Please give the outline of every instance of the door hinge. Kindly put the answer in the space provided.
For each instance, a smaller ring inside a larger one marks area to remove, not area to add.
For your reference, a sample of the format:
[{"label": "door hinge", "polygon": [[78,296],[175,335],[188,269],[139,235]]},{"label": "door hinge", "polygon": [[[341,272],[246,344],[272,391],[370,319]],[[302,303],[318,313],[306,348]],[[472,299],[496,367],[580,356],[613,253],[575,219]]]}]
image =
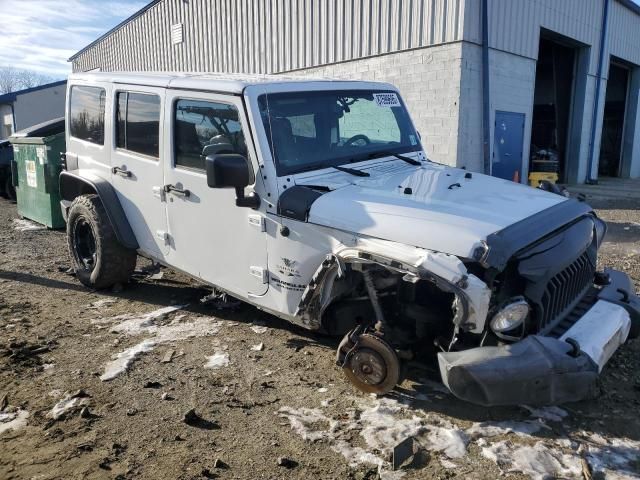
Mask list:
[{"label": "door hinge", "polygon": [[170,243],[170,239],[171,237],[169,233],[165,231],[159,230],[157,230],[155,236],[159,239],[163,240],[163,241],[165,245]]},{"label": "door hinge", "polygon": [[166,192],[165,192],[163,187],[161,186],[153,186],[152,188],[153,196],[160,199],[161,201],[165,201],[166,199]]},{"label": "door hinge", "polygon": [[265,220],[263,216],[261,215],[260,215],[253,214],[248,216],[248,220],[250,225],[251,225],[258,228],[261,232],[265,232],[266,230]]},{"label": "door hinge", "polygon": [[264,284],[268,283],[268,270],[262,267],[256,266],[251,266],[249,267],[250,271],[250,275],[251,275],[261,280],[262,283]]}]

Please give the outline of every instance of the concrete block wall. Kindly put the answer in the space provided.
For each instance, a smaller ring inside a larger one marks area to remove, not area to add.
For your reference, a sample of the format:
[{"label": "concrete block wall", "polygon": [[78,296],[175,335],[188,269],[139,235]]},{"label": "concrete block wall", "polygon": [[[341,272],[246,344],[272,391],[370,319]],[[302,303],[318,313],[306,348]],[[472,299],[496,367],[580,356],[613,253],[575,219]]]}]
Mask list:
[{"label": "concrete block wall", "polygon": [[[527,58],[496,50],[491,50],[489,55],[490,73],[490,133],[489,146],[491,159],[493,152],[495,111],[501,111],[521,113],[525,115],[525,127],[523,145],[523,167],[521,179],[527,175],[534,95],[536,62]],[[458,150],[460,155],[459,164],[476,171],[483,171],[483,132],[482,63],[482,49],[479,45],[466,42],[462,42],[463,58],[461,77],[461,107]]]},{"label": "concrete block wall", "polygon": [[418,49],[306,69],[298,70],[292,73],[315,76],[389,82],[398,87],[415,123],[416,128],[420,132],[422,145],[430,158],[435,161],[455,166],[460,156],[458,150],[458,129],[460,114],[460,90],[462,55],[462,43],[458,42],[450,44]]}]

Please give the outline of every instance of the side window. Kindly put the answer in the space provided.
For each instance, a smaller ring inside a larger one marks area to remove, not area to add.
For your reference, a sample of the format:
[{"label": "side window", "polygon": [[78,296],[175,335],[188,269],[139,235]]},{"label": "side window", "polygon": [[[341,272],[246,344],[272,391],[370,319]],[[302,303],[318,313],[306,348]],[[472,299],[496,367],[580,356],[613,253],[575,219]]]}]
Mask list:
[{"label": "side window", "polygon": [[174,142],[175,165],[190,168],[204,170],[206,156],[215,154],[236,153],[247,156],[247,149],[237,109],[232,105],[222,103],[192,100],[178,100],[175,105],[173,130]]},{"label": "side window", "polygon": [[116,99],[117,111],[116,147],[153,157],[158,158],[159,146],[160,99],[157,95],[128,92],[119,92]]},{"label": "side window", "polygon": [[83,86],[72,86],[70,96],[70,133],[72,137],[100,145],[104,145],[104,121],[106,92],[103,88]]}]

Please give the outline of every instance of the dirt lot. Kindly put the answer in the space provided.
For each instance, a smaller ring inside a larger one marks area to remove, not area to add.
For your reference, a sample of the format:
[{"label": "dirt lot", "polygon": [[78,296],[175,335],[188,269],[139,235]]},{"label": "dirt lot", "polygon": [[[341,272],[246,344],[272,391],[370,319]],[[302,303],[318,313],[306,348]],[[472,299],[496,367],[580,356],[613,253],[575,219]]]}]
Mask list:
[{"label": "dirt lot", "polygon": [[[24,230],[27,225],[16,223],[16,206],[0,198],[0,398],[6,394],[6,402],[0,402],[0,479],[98,478],[240,478],[480,478],[589,478],[589,468],[597,478],[640,478],[640,342],[629,342],[617,353],[602,373],[602,395],[596,400],[544,409],[476,407],[459,401],[445,392],[434,369],[414,367],[409,381],[387,398],[378,399],[355,392],[334,364],[335,340],[309,334],[244,304],[235,310],[217,310],[198,301],[208,292],[185,277],[164,269],[161,280],[142,276],[119,292],[92,292],[82,287],[70,273],[63,231]],[[596,205],[610,226],[610,235],[601,255],[602,264],[626,270],[640,287],[640,203],[615,204],[602,202]],[[389,462],[391,449],[409,435],[415,439],[409,448],[417,453],[394,472]]]}]

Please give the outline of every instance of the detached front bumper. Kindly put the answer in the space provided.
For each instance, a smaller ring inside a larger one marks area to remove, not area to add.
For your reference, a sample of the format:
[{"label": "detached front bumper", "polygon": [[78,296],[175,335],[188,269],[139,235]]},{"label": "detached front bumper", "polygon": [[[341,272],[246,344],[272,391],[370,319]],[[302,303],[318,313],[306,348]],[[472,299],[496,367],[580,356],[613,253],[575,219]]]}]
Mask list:
[{"label": "detached front bumper", "polygon": [[437,354],[443,382],[455,396],[466,401],[486,406],[528,404],[543,405],[577,401],[595,396],[597,392],[596,381],[601,370],[619,346],[625,342],[630,331],[636,335],[640,327],[640,298],[634,294],[633,285],[627,275],[618,271],[606,270],[611,282],[601,289],[593,306],[559,339],[544,336],[532,335],[514,344],[495,347],[481,347],[459,352],[446,352]]}]

